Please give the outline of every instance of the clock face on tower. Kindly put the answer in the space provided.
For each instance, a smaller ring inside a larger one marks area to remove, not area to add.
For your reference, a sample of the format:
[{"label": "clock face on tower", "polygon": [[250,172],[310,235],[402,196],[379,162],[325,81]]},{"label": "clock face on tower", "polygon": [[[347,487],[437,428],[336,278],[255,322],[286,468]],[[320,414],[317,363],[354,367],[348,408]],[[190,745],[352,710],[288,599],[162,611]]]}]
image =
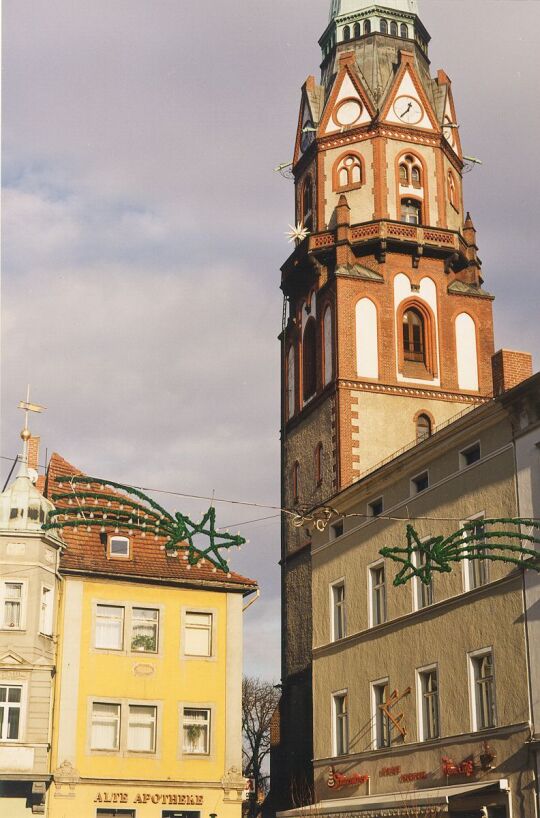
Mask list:
[{"label": "clock face on tower", "polygon": [[402,123],[413,125],[418,123],[422,120],[424,113],[422,106],[417,100],[409,96],[401,96],[394,102],[393,111]]}]

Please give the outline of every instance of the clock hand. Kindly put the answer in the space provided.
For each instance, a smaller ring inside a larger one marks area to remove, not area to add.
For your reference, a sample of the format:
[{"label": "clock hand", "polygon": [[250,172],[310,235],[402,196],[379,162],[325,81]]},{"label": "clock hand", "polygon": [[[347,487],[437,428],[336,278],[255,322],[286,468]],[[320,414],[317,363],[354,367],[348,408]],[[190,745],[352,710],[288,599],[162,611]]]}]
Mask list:
[{"label": "clock hand", "polygon": [[403,118],[409,111],[412,107],[412,101],[411,103],[410,101],[408,106],[403,112],[400,116],[400,118]]}]

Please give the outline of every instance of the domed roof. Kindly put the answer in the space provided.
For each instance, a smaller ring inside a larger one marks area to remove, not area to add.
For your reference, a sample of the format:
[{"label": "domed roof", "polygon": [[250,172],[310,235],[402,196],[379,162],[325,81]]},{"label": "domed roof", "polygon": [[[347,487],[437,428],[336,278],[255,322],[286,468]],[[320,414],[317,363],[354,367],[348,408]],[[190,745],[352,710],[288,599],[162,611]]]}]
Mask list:
[{"label": "domed roof", "polygon": [[342,14],[352,13],[377,6],[400,12],[407,12],[415,14],[419,14],[418,5],[418,0],[380,0],[380,3],[375,0],[331,0],[330,20],[331,19]]}]

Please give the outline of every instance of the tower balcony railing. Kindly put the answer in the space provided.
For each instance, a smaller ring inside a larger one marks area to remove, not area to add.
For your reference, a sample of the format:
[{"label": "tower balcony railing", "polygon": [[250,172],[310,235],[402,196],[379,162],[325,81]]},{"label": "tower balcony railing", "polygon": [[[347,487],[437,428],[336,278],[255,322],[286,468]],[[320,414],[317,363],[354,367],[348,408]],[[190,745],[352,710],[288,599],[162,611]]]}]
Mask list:
[{"label": "tower balcony railing", "polygon": [[[351,226],[348,230],[350,244],[355,244],[385,240],[392,240],[457,252],[466,253],[467,245],[459,232],[428,226],[410,224],[398,221],[386,220],[377,220]],[[308,251],[314,251],[332,248],[336,243],[336,231],[326,231],[319,233],[314,233],[309,238]]]}]

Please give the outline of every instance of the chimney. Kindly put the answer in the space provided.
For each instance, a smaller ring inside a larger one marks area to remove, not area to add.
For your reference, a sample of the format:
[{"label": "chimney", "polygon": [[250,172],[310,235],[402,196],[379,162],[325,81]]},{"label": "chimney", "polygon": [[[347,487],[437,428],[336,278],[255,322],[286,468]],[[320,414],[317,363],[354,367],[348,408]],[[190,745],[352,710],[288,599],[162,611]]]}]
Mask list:
[{"label": "chimney", "polygon": [[532,356],[530,353],[501,349],[492,356],[492,364],[494,393],[495,397],[499,396],[533,375]]},{"label": "chimney", "polygon": [[39,463],[40,436],[31,436],[28,441],[28,467],[37,471]]}]

